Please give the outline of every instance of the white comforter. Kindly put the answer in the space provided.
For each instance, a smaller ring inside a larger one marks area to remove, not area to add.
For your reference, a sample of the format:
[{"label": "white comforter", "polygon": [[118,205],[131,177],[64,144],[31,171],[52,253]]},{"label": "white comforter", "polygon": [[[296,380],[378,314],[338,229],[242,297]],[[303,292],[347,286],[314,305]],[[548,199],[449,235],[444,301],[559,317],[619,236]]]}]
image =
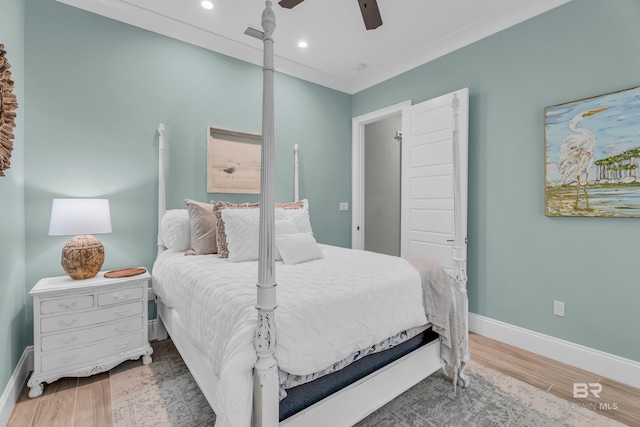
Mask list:
[{"label": "white comforter", "polygon": [[[276,321],[277,333],[276,356],[280,369],[292,374],[305,375],[319,371],[354,352],[368,347],[403,330],[428,323],[422,301],[421,281],[417,271],[404,259],[368,252],[321,245],[325,258],[297,265],[276,264],[277,298]],[[218,427],[250,425],[252,393],[252,369],[257,358],[252,344],[257,320],[256,308],[257,261],[233,263],[213,256],[185,256],[181,253],[164,251],[153,266],[154,290],[166,304],[177,309],[191,340],[211,362],[220,381],[215,400]]]}]

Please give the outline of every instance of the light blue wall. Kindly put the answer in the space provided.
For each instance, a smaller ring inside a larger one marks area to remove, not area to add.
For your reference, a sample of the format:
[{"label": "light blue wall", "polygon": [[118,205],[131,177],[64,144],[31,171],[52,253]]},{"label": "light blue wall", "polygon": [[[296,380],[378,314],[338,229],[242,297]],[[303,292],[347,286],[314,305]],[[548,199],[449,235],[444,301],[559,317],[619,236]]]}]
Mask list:
[{"label": "light blue wall", "polygon": [[0,178],[0,326],[0,395],[4,389],[25,347],[28,343],[25,338],[26,318],[25,260],[24,173],[24,157],[25,149],[24,126],[25,108],[24,95],[25,91],[24,76],[24,17],[25,9],[23,0],[3,0],[0,8],[2,16],[0,27],[0,44],[4,44],[11,67],[12,79],[15,83],[14,93],[18,99],[19,106],[17,113],[14,143],[10,169],[5,170],[5,176]]},{"label": "light blue wall", "polygon": [[[58,197],[107,197],[110,201],[113,233],[97,236],[104,243],[106,255],[104,270],[140,265],[151,269],[156,254],[157,209],[157,128],[160,121],[166,125],[168,197],[167,208],[185,207],[182,199],[243,201],[258,200],[256,196],[206,194],[206,129],[212,126],[261,133],[262,71],[260,67],[52,1],[27,0],[26,47],[26,77],[29,87],[26,102],[30,107],[27,125],[26,174],[26,279],[29,290],[41,277],[64,274],[60,266],[60,252],[67,238],[47,236],[52,199]],[[350,95],[276,73],[275,84],[276,184],[278,201],[293,200],[293,145],[299,143],[302,168],[301,195],[310,199],[312,225],[319,241],[348,247],[349,215],[338,211],[339,202],[350,200],[350,155],[343,149],[350,144]]]},{"label": "light blue wall", "polygon": [[[575,0],[563,6],[353,96],[352,117],[409,99],[418,102],[464,87],[470,87],[469,169],[469,238],[468,265],[470,309],[475,313],[634,360],[640,361],[640,343],[636,322],[640,289],[637,271],[640,219],[580,218],[547,218],[543,213],[544,107],[640,85],[639,25],[640,3],[636,0],[617,0],[613,3],[594,0]],[[566,318],[552,316],[553,299],[566,302]]]}]

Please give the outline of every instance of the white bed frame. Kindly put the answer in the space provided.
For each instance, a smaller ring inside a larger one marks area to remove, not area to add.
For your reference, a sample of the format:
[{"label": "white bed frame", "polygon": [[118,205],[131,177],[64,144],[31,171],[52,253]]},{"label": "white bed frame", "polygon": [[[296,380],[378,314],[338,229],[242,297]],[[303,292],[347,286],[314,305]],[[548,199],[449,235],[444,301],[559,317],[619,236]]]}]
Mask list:
[{"label": "white bed frame", "polygon": [[[254,369],[254,388],[252,426],[271,427],[280,426],[299,427],[351,426],[367,416],[442,367],[440,355],[440,340],[435,340],[279,423],[279,398],[278,367],[275,359],[276,339],[274,320],[276,305],[275,261],[273,247],[274,213],[274,189],[273,72],[273,43],[272,34],[275,27],[275,17],[271,7],[271,1],[267,0],[262,19],[264,50],[261,200],[257,300],[258,320],[254,342],[258,359]],[[158,299],[158,340],[166,339],[169,334],[175,345],[206,398],[216,413],[214,398],[219,381],[209,362],[190,341],[178,313]],[[158,126],[159,138],[158,248],[159,252],[165,250],[160,233],[160,224],[166,209],[164,165],[164,124]],[[298,201],[298,145],[294,149],[294,199]],[[461,290],[466,293],[466,273],[455,278]],[[460,369],[458,383],[468,384],[468,379]]]}]

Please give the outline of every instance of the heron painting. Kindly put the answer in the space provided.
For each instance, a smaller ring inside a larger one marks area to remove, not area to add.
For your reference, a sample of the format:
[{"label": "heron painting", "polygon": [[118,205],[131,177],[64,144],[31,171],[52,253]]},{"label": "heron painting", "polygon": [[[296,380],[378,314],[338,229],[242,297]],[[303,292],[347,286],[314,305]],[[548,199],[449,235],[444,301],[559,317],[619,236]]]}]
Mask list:
[{"label": "heron painting", "polygon": [[640,217],[640,87],[552,106],[545,108],[545,215],[552,216],[636,217]]},{"label": "heron painting", "polygon": [[260,188],[261,162],[261,135],[213,127],[209,127],[208,132],[207,175],[207,193],[234,193],[259,194]]}]

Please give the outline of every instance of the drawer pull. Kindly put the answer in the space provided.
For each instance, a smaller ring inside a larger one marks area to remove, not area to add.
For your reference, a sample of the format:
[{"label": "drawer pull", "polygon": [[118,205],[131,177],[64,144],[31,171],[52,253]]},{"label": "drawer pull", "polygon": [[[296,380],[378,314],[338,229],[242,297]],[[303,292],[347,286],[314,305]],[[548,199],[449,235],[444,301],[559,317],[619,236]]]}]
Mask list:
[{"label": "drawer pull", "polygon": [[76,301],[74,301],[69,303],[67,302],[60,302],[59,304],[60,308],[65,309],[71,309],[76,305]]},{"label": "drawer pull", "polygon": [[116,328],[116,331],[121,333],[127,331],[130,327],[130,326],[128,323],[127,325]]},{"label": "drawer pull", "polygon": [[120,317],[124,316],[129,313],[130,310],[127,308],[128,309],[123,309],[115,311],[115,315]]},{"label": "drawer pull", "polygon": [[130,290],[125,292],[117,293],[113,295],[113,298],[117,300],[124,300],[128,298],[131,294]]},{"label": "drawer pull", "polygon": [[67,345],[73,343],[77,338],[77,336],[74,336],[70,338],[63,338],[65,337],[60,338],[60,340],[63,344]]},{"label": "drawer pull", "polygon": [[122,350],[127,348],[129,344],[129,341],[126,341],[124,344],[120,345],[116,345],[116,347],[118,350]]},{"label": "drawer pull", "polygon": [[60,357],[59,360],[62,364],[67,365],[71,363],[76,357],[77,356],[73,355],[69,357]]},{"label": "drawer pull", "polygon": [[75,317],[74,319],[68,320],[61,320],[57,323],[61,326],[67,328],[65,327],[69,327],[76,323],[77,319]]}]

